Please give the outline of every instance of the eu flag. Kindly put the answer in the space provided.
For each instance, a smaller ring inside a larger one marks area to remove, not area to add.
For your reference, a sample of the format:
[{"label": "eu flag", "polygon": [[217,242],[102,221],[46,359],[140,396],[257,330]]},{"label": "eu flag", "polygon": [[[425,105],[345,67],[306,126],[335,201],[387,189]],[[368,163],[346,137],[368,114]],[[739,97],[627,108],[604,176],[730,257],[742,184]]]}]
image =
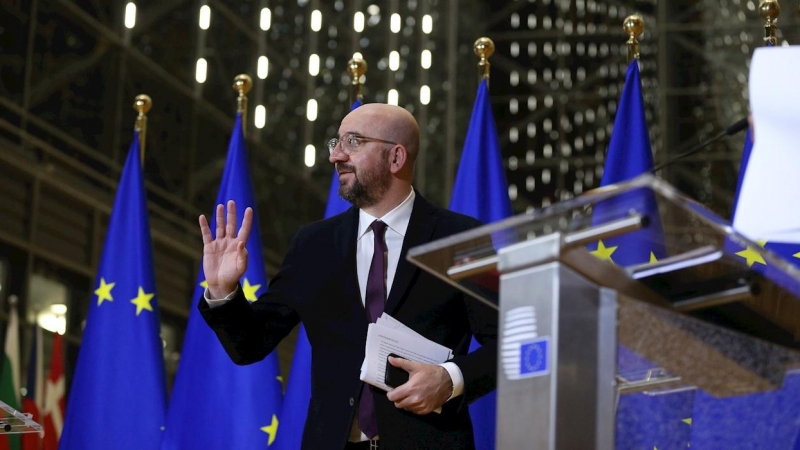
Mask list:
[{"label": "eu flag", "polygon": [[[674,393],[657,392],[628,394],[620,397],[617,413],[616,444],[617,449],[646,448],[670,449],[685,448],[689,440],[693,391]],[[601,186],[623,182],[653,171],[653,160],[644,106],[638,60],[633,60],[628,67],[606,156]],[[599,258],[621,266],[628,266],[651,262],[666,257],[662,224],[653,193],[644,189],[638,189],[599,203],[593,208],[592,221],[596,224],[627,217],[632,209],[647,217],[646,225],[643,229],[603,240],[590,246],[591,253]],[[618,371],[623,377],[635,372],[642,366],[654,366],[650,362],[620,345],[617,360]]]},{"label": "eu flag", "polygon": [[[281,402],[281,383],[276,352],[271,353],[264,361],[246,366],[236,366],[226,353],[213,332],[202,320],[197,305],[204,295],[205,279],[201,265],[198,276],[180,362],[172,392],[162,444],[163,449],[229,448],[234,449],[264,449],[273,443],[277,435]],[[254,194],[248,164],[241,114],[237,114],[216,204],[223,204],[232,199],[237,203],[237,222],[241,223],[246,206],[255,209]],[[262,253],[258,215],[253,213],[252,231],[246,245],[249,257],[247,270],[240,282],[246,298],[252,302],[267,289],[268,284]],[[212,213],[211,228],[215,227],[216,215]]]},{"label": "eu flag", "polygon": [[[512,211],[496,127],[489,97],[487,80],[482,80],[479,85],[456,177],[450,205],[450,210],[474,217],[485,223],[495,222],[511,216]],[[477,449],[494,449],[495,439],[496,392],[494,391],[477,400],[470,405],[470,413],[474,430],[475,444]],[[470,345],[470,351],[480,348],[480,344],[473,338]]]},{"label": "eu flag", "polygon": [[738,201],[740,191],[753,146],[751,130],[748,128],[745,139],[739,171],[735,193],[732,214],[732,221],[736,213],[736,208]]},{"label": "eu flag", "polygon": [[127,157],[117,191],[83,334],[82,341],[70,391],[64,426],[59,448],[87,450],[109,448],[138,450],[158,448],[164,422],[166,392],[161,340],[159,336],[159,312],[155,291],[152,249],[146,199],[139,153],[139,135],[136,131]]},{"label": "eu flag", "polygon": [[781,389],[769,392],[725,398],[716,398],[702,391],[697,391],[694,407],[691,439],[693,448],[722,449],[738,448],[747,449],[791,449],[800,429],[800,373],[795,372],[786,375]]},{"label": "eu flag", "polygon": [[[626,73],[625,83],[622,91],[606,156],[601,186],[627,181],[642,174],[652,172],[653,160],[642,93],[638,59],[630,63]],[[622,266],[626,266],[650,262],[662,258],[666,255],[663,239],[663,231],[655,199],[651,192],[637,190],[602,202],[595,206],[593,213],[594,224],[626,217],[632,208],[647,216],[647,225],[644,229],[613,238],[602,240],[589,247],[595,256]]]},{"label": "eu flag", "polygon": [[[281,429],[274,447],[281,450],[294,450],[300,448],[311,395],[311,347],[304,327],[301,323],[296,343],[280,417]],[[334,170],[324,217],[327,219],[343,212],[350,208],[351,204],[340,197],[338,193],[339,187],[338,173]],[[351,111],[362,105],[362,100],[358,99],[351,105]]]}]

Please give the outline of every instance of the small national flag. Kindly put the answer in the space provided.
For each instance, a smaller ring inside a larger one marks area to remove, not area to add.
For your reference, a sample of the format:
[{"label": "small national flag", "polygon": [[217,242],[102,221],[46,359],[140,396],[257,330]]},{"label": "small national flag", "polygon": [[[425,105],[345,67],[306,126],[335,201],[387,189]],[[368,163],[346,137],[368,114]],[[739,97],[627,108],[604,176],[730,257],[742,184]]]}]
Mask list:
[{"label": "small national flag", "polygon": [[[492,112],[487,81],[484,80],[479,84],[450,203],[451,210],[473,217],[485,223],[490,223],[509,217],[512,211],[496,127]],[[476,449],[481,450],[495,448],[496,390],[473,402],[470,406],[470,414],[473,424]],[[470,346],[470,353],[481,346],[473,337]]]},{"label": "small national flag", "polygon": [[[311,347],[304,327],[301,323],[296,343],[280,417],[281,429],[275,444],[277,450],[294,450],[300,448],[311,395]],[[351,204],[343,199],[338,194],[339,186],[338,173],[334,170],[324,217],[328,218],[341,213],[350,208]],[[358,99],[352,104],[351,111],[362,105],[362,100]]]},{"label": "small national flag", "polygon": [[[26,413],[30,413],[32,420],[42,425],[43,395],[43,391],[44,387],[43,383],[42,342],[42,329],[38,326],[34,326],[34,330],[29,359],[28,366],[26,388],[26,392],[22,400],[22,411]],[[40,450],[42,441],[41,437],[38,433],[26,433],[21,436],[23,450]]]},{"label": "small national flag", "polygon": [[[0,379],[0,400],[18,411],[21,405],[20,396],[20,367],[19,344],[19,322],[16,301],[16,296],[9,298],[10,307],[9,312],[9,320],[6,328],[4,360],[2,367],[2,375]],[[21,449],[21,442],[18,435],[5,435],[0,435],[0,450],[10,449],[17,450]]]},{"label": "small national flag", "polygon": [[[211,329],[204,322],[197,307],[205,291],[205,277],[201,266],[199,271],[179,366],[171,397],[161,449],[177,450],[206,448],[213,449],[263,449],[273,444],[278,432],[281,401],[281,381],[276,352],[271,353],[264,361],[244,366],[234,364]],[[256,205],[249,168],[241,114],[237,114],[228,150],[227,158],[216,203],[224,204],[233,199],[237,206],[237,223],[241,223],[245,209]],[[240,281],[246,298],[252,302],[268,288],[267,275],[262,253],[261,238],[258,215],[254,213],[251,233],[246,246],[249,255],[247,271]],[[211,228],[216,227],[216,215],[212,214]]]},{"label": "small national flag", "polygon": [[47,378],[45,389],[45,400],[43,406],[44,423],[43,423],[45,434],[43,442],[42,450],[57,450],[64,425],[65,407],[65,376],[62,343],[63,337],[57,333],[54,336],[49,374]]},{"label": "small national flag", "polygon": [[145,450],[158,448],[164,422],[166,393],[162,343],[159,333],[159,310],[156,298],[151,239],[139,146],[139,134],[135,131],[117,191],[86,322],[69,396],[60,448],[68,450],[108,449],[110,445],[117,449]]}]

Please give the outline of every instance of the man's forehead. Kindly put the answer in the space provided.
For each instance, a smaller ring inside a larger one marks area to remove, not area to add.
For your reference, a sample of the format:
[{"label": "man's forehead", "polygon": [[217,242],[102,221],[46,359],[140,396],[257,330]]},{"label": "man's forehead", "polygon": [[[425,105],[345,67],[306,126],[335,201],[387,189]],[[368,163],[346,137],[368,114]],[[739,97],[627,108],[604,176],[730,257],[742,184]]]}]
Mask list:
[{"label": "man's forehead", "polygon": [[380,123],[378,119],[375,115],[368,114],[363,114],[355,115],[351,113],[351,114],[345,117],[342,121],[339,128],[339,135],[341,136],[350,133],[362,135],[367,128],[372,129],[376,128]]}]

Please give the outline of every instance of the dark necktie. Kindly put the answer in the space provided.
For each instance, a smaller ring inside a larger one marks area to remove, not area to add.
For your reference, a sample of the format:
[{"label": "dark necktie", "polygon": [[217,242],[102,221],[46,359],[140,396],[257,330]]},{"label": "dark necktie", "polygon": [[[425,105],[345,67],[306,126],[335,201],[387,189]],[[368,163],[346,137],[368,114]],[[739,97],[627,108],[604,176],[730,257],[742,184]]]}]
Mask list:
[{"label": "dark necktie", "polygon": [[[386,299],[386,258],[387,249],[384,239],[386,224],[377,220],[371,224],[374,236],[374,251],[368,275],[365,299],[365,306],[367,317],[373,324],[383,312]],[[358,410],[359,428],[370,440],[378,434],[378,429],[373,396],[369,385],[365,383],[363,388]]]}]

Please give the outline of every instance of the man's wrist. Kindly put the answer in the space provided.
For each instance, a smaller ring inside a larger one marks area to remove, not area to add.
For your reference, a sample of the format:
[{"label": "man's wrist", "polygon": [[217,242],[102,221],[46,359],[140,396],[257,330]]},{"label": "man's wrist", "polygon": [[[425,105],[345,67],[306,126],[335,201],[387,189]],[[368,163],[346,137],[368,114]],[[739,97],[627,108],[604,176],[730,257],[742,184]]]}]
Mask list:
[{"label": "man's wrist", "polygon": [[449,400],[463,394],[464,388],[464,379],[460,369],[456,364],[451,361],[440,364],[440,367],[443,367],[447,372],[449,376],[452,388],[452,390],[448,399]]},{"label": "man's wrist", "polygon": [[236,291],[236,285],[229,287],[213,286],[209,285],[207,288],[209,297],[211,299],[221,299],[225,298]]}]

